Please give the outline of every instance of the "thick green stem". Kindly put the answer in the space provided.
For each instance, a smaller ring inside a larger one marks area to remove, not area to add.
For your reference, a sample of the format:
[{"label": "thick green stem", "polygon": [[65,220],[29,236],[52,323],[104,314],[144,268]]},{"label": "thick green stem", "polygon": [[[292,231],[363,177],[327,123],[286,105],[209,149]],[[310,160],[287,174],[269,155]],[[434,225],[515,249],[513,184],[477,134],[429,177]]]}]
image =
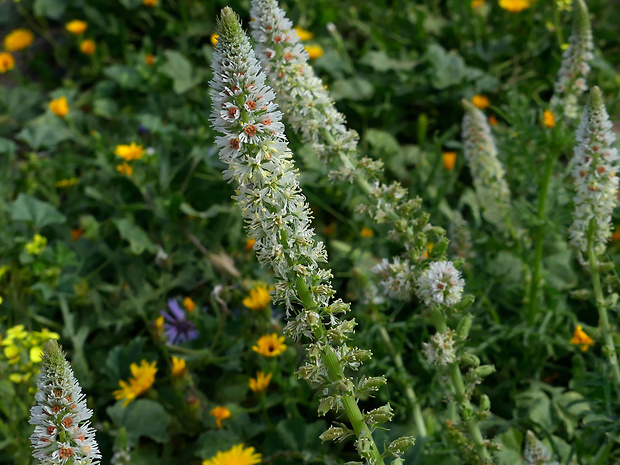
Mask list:
[{"label": "thick green stem", "polygon": [[[371,432],[366,423],[353,393],[343,393],[342,400],[346,414],[352,426],[357,438],[366,437],[371,441],[371,448],[370,452],[372,459],[372,463],[379,465],[384,465],[383,459],[377,447]],[[326,346],[322,353],[322,357],[328,372],[331,381],[334,382],[346,379],[343,370],[343,369],[336,355],[331,346]],[[297,277],[296,282],[296,288],[303,305],[306,310],[314,310],[316,307],[306,283],[301,277]],[[325,332],[322,322],[314,331],[317,340],[321,338]]]},{"label": "thick green stem", "polygon": [[546,216],[546,204],[549,185],[555,159],[552,155],[548,155],[546,163],[545,170],[540,186],[539,193],[539,198],[537,216],[537,223],[535,235],[535,259],[531,277],[529,297],[530,302],[528,317],[528,321],[530,325],[534,325],[536,316],[538,309],[538,293],[543,251],[544,227],[544,220]]},{"label": "thick green stem", "polygon": [[[479,427],[479,423],[473,413],[473,407],[469,399],[466,394],[465,386],[458,361],[448,365],[450,379],[456,394],[456,399],[460,406],[460,417],[466,424],[472,441],[477,454],[483,464],[491,462],[492,458],[485,445],[483,437]],[[436,330],[442,333],[448,329],[446,320],[442,310],[436,307],[431,314]]]},{"label": "thick green stem", "polygon": [[599,273],[597,256],[594,250],[594,234],[596,231],[596,224],[594,219],[590,224],[588,239],[588,258],[590,270],[592,277],[594,292],[596,300],[596,304],[599,315],[600,323],[605,346],[605,351],[610,363],[614,380],[617,388],[620,388],[620,372],[615,344],[612,337],[610,324],[607,311],[607,306],[604,299],[600,277]]},{"label": "thick green stem", "polygon": [[394,356],[394,361],[400,378],[406,383],[405,388],[405,393],[413,411],[414,420],[420,437],[427,437],[427,432],[425,422],[422,414],[421,407],[409,378],[409,374],[405,367],[400,353],[396,353],[390,337],[384,326],[379,325],[379,332],[388,349]]}]

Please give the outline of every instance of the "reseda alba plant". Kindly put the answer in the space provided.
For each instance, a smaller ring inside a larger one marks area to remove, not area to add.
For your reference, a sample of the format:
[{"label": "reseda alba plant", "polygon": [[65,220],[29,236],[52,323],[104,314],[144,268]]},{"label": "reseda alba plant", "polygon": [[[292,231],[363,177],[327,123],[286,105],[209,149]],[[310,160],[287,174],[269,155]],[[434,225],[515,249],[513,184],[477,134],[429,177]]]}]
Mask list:
[{"label": "reseda alba plant", "polygon": [[315,241],[309,208],[299,186],[297,175],[281,121],[282,114],[274,102],[275,94],[265,82],[266,76],[261,70],[248,39],[242,29],[237,16],[230,8],[224,8],[218,23],[219,38],[212,63],[214,77],[210,83],[213,106],[211,118],[213,126],[221,135],[216,140],[220,150],[220,160],[228,165],[223,178],[237,183],[235,199],[241,210],[250,238],[255,240],[254,249],[260,262],[271,267],[280,281],[275,285],[274,300],[287,306],[287,314],[294,313],[286,327],[286,332],[296,340],[304,335],[314,341],[308,347],[308,361],[297,373],[321,390],[319,413],[324,414],[331,410],[345,412],[353,429],[341,424],[331,427],[322,435],[322,439],[341,439],[354,434],[358,453],[371,464],[383,464],[385,455],[393,455],[397,457],[413,443],[413,438],[402,438],[395,441],[381,454],[371,434],[377,426],[390,420],[394,414],[388,404],[363,414],[356,400],[359,394],[376,390],[386,382],[384,377],[364,378],[354,381],[345,374],[346,369],[357,370],[363,361],[371,357],[370,351],[347,346],[345,342],[355,326],[355,320],[339,320],[337,314],[349,312],[350,306],[340,300],[330,301],[335,292],[330,285],[331,271],[319,268],[319,263],[328,262],[323,243]]}]

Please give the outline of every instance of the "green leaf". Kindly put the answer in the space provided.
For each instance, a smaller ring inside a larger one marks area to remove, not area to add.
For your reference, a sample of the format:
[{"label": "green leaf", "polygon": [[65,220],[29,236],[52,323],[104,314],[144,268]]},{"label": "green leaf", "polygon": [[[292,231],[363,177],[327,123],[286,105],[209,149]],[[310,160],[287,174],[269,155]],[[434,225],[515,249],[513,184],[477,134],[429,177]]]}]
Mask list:
[{"label": "green leaf", "polygon": [[507,431],[497,436],[497,438],[501,441],[502,449],[496,453],[496,457],[498,465],[519,465],[523,464],[521,457],[521,445],[523,441],[523,435],[519,430],[512,428]]},{"label": "green leaf", "polygon": [[133,220],[128,218],[124,218],[122,219],[115,219],[113,221],[119,231],[121,237],[129,241],[132,253],[139,255],[143,253],[145,250],[152,253],[157,253],[157,246],[152,242],[144,230],[133,222]]},{"label": "green leaf", "polygon": [[142,79],[138,71],[132,66],[114,65],[104,69],[104,74],[111,79],[117,82],[122,88],[129,89],[135,89],[140,87],[142,83]]},{"label": "green leaf", "polygon": [[118,110],[118,105],[115,100],[105,98],[101,98],[94,101],[93,110],[94,114],[102,118],[111,119],[117,116]]},{"label": "green leaf", "polygon": [[17,144],[11,140],[6,138],[0,137],[0,154],[14,155],[17,149]]},{"label": "green leaf", "polygon": [[370,82],[360,78],[339,80],[334,82],[330,89],[330,95],[335,101],[344,99],[355,101],[367,100],[373,96],[374,92],[374,88]]},{"label": "green leaf", "polygon": [[66,8],[67,4],[66,0],[35,0],[33,7],[35,16],[44,17],[42,16],[55,20],[59,20],[62,16]]},{"label": "green leaf", "polygon": [[173,50],[166,50],[164,53],[166,61],[161,68],[162,73],[169,77],[173,80],[173,89],[175,93],[182,94],[195,86],[200,82],[200,78],[194,75],[192,64],[185,56],[178,52]]},{"label": "green leaf", "polygon": [[430,84],[436,89],[444,89],[453,85],[459,84],[464,78],[466,74],[466,69],[465,62],[461,56],[454,51],[448,52],[439,44],[431,44],[428,48],[426,57],[431,67],[430,74]]},{"label": "green leaf", "polygon": [[195,455],[203,459],[207,459],[216,455],[218,451],[227,450],[243,441],[235,433],[229,430],[219,430],[215,431],[209,431],[201,434],[195,444],[196,450]]},{"label": "green leaf", "polygon": [[172,418],[159,403],[149,399],[139,399],[130,403],[127,407],[123,407],[120,401],[107,409],[107,413],[118,428],[125,427],[127,431],[129,441],[135,444],[140,437],[146,437],[160,443],[165,443],[168,439],[168,434],[166,429]]},{"label": "green leaf", "polygon": [[142,0],[120,0],[120,3],[127,9],[135,9],[142,5]]},{"label": "green leaf", "polygon": [[37,229],[52,224],[64,224],[67,218],[61,213],[50,203],[44,202],[26,194],[21,193],[15,201],[8,205],[12,220],[17,221],[24,221],[31,222]]},{"label": "green leaf", "polygon": [[17,135],[17,139],[21,140],[27,144],[34,150],[39,150],[44,147],[53,148],[61,142],[72,138],[71,132],[57,116],[53,115],[45,116],[37,120],[30,126],[23,129]]}]

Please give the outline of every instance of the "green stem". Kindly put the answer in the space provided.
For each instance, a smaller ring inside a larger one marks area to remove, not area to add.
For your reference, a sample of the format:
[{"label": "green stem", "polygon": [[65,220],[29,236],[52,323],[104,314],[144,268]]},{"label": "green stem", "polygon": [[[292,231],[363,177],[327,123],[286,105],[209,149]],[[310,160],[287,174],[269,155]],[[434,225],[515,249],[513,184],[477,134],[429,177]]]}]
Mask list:
[{"label": "green stem", "polygon": [[[461,418],[466,424],[472,441],[477,454],[483,465],[492,461],[491,456],[487,449],[477,420],[473,414],[473,407],[467,395],[460,368],[458,361],[449,365],[449,373],[450,379],[456,394],[456,400],[461,406]],[[446,319],[441,309],[435,308],[431,314],[436,330],[442,333],[448,329]],[[462,412],[470,412],[463,416]]]},{"label": "green stem", "polygon": [[604,351],[608,357],[616,387],[620,388],[620,370],[618,366],[618,362],[615,344],[613,340],[607,310],[607,306],[604,299],[600,277],[599,273],[597,256],[594,250],[594,234],[596,231],[596,224],[594,219],[590,222],[588,237],[588,258],[590,270],[592,277],[594,291],[605,347]]},{"label": "green stem", "polygon": [[538,312],[538,301],[539,279],[541,270],[543,250],[544,228],[545,225],[544,220],[546,216],[546,204],[548,193],[550,180],[553,169],[555,158],[549,154],[546,162],[545,171],[540,185],[537,218],[538,220],[535,235],[535,259],[531,277],[529,297],[530,304],[528,317],[528,321],[531,326],[534,325],[537,312]]},{"label": "green stem", "polygon": [[404,365],[401,354],[396,352],[389,334],[384,326],[378,325],[379,332],[389,351],[394,354],[394,361],[400,377],[405,384],[405,394],[412,408],[414,420],[419,434],[422,438],[427,436],[427,432],[425,422],[422,414],[421,407],[409,378],[409,374]]},{"label": "green stem", "polygon": [[[371,441],[371,449],[370,453],[372,458],[371,463],[378,465],[384,465],[383,459],[376,445],[372,434],[365,421],[362,413],[353,394],[351,393],[343,393],[342,400],[346,414],[353,428],[357,438],[366,437]],[[341,365],[331,346],[327,345],[323,350],[322,357],[328,372],[331,381],[334,382],[346,379]],[[299,297],[303,305],[306,310],[313,310],[317,307],[313,300],[309,289],[302,277],[297,277],[296,282],[296,288]],[[321,323],[314,331],[315,336],[317,340],[321,338],[326,331]]]}]

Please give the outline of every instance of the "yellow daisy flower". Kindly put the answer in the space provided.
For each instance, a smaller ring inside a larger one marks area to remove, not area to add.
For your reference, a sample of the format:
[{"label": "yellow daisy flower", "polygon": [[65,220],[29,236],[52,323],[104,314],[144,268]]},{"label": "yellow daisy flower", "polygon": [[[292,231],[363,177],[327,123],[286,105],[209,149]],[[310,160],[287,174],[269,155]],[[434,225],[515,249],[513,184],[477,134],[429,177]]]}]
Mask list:
[{"label": "yellow daisy flower", "polygon": [[176,378],[182,377],[186,375],[187,369],[185,360],[174,356],[172,358],[172,376]]},{"label": "yellow daisy flower", "polygon": [[590,346],[594,344],[593,339],[584,332],[581,325],[577,325],[574,331],[573,338],[568,342],[573,345],[581,345],[581,350],[586,353]]},{"label": "yellow daisy flower", "polygon": [[530,7],[532,2],[528,0],[499,0],[499,6],[504,9],[510,12],[514,13],[522,11]]},{"label": "yellow daisy flower", "polygon": [[128,382],[121,380],[119,382],[120,389],[113,392],[114,395],[117,400],[124,399],[123,406],[124,408],[133,400],[150,389],[154,382],[157,369],[155,361],[150,363],[143,359],[140,366],[135,363],[130,364],[130,368],[132,375]]},{"label": "yellow daisy flower", "polygon": [[117,145],[115,149],[115,154],[121,158],[126,161],[131,161],[135,160],[140,159],[144,156],[145,152],[143,146],[133,142],[128,145]]},{"label": "yellow daisy flower", "polygon": [[249,382],[249,386],[252,391],[256,393],[266,390],[269,384],[272,377],[272,373],[265,374],[265,373],[258,371],[255,378],[250,378]]},{"label": "yellow daisy flower", "polygon": [[278,336],[277,333],[274,333],[270,335],[264,335],[258,340],[256,345],[251,348],[256,352],[266,357],[273,357],[277,356],[281,354],[285,351],[287,346],[284,344],[285,336]]},{"label": "yellow daisy flower", "polygon": [[124,162],[124,163],[116,165],[116,169],[118,173],[122,176],[132,177],[133,173],[133,169],[128,163]]},{"label": "yellow daisy flower", "polygon": [[545,110],[543,116],[543,123],[546,128],[553,128],[555,125],[555,115],[549,110]]},{"label": "yellow daisy flower", "polygon": [[301,41],[305,41],[310,40],[314,37],[314,34],[304,29],[299,26],[297,26],[293,28],[297,33]]},{"label": "yellow daisy flower", "polygon": [[265,308],[269,305],[271,301],[269,293],[269,290],[273,289],[272,287],[268,288],[263,284],[258,286],[257,286],[250,290],[249,296],[242,300],[243,305],[252,310],[257,311],[261,310]]},{"label": "yellow daisy flower", "polygon": [[203,461],[202,465],[255,465],[260,463],[262,459],[261,454],[255,453],[254,447],[244,448],[243,444],[235,445],[229,450],[224,452],[220,451],[213,457]]}]

